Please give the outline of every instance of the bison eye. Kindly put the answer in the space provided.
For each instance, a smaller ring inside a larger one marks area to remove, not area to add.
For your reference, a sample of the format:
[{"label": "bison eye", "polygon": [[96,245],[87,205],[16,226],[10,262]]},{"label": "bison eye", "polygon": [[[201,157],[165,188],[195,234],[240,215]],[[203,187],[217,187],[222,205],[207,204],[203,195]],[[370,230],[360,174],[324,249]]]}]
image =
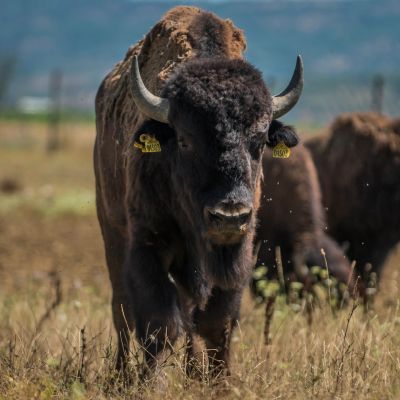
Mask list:
[{"label": "bison eye", "polygon": [[264,147],[266,141],[258,140],[255,138],[249,142],[249,150],[250,154],[253,159],[258,159],[260,156]]},{"label": "bison eye", "polygon": [[191,147],[190,146],[186,140],[182,137],[178,137],[178,145],[181,150],[185,151],[190,150]]}]

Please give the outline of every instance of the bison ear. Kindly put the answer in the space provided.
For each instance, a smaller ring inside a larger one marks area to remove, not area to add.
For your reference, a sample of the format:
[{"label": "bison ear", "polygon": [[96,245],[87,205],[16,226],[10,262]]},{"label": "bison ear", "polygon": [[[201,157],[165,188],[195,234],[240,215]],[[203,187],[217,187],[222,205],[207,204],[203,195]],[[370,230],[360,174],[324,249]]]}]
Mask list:
[{"label": "bison ear", "polygon": [[277,120],[273,120],[270,125],[268,130],[266,143],[268,147],[275,147],[279,142],[283,142],[287,147],[292,147],[296,146],[299,142],[299,138],[293,127],[285,125]]},{"label": "bison ear", "polygon": [[169,125],[157,121],[152,119],[145,121],[134,134],[134,141],[139,143],[139,138],[141,134],[148,134],[155,137],[159,141],[161,145],[166,142],[170,139],[176,135],[174,131]]}]

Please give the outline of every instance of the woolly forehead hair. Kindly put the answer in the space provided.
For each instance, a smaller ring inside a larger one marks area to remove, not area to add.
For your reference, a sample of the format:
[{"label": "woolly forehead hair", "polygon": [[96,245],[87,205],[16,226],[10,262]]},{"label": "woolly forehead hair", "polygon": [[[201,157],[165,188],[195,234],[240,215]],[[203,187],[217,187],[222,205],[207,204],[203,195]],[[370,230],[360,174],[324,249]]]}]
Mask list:
[{"label": "woolly forehead hair", "polygon": [[265,85],[260,72],[249,63],[238,59],[233,60],[221,59],[201,59],[191,61],[182,65],[168,81],[162,95],[168,98],[180,108],[189,109],[207,115],[207,119],[211,118],[216,125],[216,130],[223,130],[235,128],[249,128],[257,121],[266,116],[272,116],[272,106],[271,97]]}]

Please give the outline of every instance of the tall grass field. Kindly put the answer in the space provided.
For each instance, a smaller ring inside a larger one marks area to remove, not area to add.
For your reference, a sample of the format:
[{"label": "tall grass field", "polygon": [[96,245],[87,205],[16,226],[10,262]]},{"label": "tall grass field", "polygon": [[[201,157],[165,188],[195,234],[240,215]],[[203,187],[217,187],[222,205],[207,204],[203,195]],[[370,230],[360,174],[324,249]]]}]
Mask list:
[{"label": "tall grass field", "polygon": [[[295,307],[282,296],[278,298],[270,325],[268,345],[264,339],[265,306],[256,301],[246,292],[243,301],[240,321],[234,334],[231,355],[231,376],[213,380],[205,373],[202,381],[188,380],[185,376],[184,354],[185,338],[176,344],[174,352],[160,365],[154,378],[141,383],[137,379],[141,357],[139,346],[133,342],[129,365],[131,381],[128,385],[114,370],[116,343],[110,307],[111,295],[101,237],[95,211],[94,182],[91,153],[95,127],[92,122],[64,122],[60,128],[60,149],[50,153],[46,151],[47,127],[42,121],[26,122],[4,121],[0,123],[0,399],[160,399],[363,399],[400,399],[400,249],[394,251],[387,261],[382,281],[375,299],[367,308],[358,300],[349,300],[348,304],[333,310],[327,298],[311,304],[311,312],[301,300]],[[303,137],[309,132],[304,128]]]}]

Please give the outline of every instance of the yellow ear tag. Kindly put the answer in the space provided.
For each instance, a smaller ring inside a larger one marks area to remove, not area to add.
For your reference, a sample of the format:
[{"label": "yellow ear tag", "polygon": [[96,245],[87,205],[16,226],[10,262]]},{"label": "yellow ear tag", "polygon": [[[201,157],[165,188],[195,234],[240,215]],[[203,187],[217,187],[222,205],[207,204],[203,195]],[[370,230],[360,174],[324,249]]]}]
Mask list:
[{"label": "yellow ear tag", "polygon": [[140,142],[144,143],[143,144],[135,142],[134,146],[140,149],[141,149],[142,153],[148,153],[161,152],[161,147],[159,142],[154,136],[154,135],[145,134],[141,134],[139,138]]},{"label": "yellow ear tag", "polygon": [[290,148],[286,146],[283,142],[280,142],[273,148],[272,153],[273,158],[289,158],[291,152]]}]

